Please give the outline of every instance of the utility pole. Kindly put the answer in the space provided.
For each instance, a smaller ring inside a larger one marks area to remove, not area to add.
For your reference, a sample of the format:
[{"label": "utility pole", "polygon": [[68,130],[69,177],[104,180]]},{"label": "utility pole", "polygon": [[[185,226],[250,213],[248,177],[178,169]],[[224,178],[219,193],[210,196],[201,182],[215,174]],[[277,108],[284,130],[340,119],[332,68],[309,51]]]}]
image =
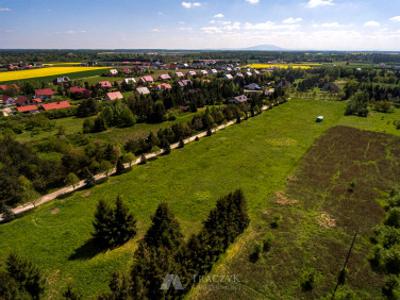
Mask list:
[{"label": "utility pole", "polygon": [[[340,272],[345,272],[345,270],[347,266],[349,259],[355,243],[356,238],[358,234],[358,232],[355,232],[352,242],[346,257],[343,268],[342,269]],[[331,299],[332,300],[334,300],[335,296],[335,294],[339,286],[339,279],[338,279],[333,293]]]}]

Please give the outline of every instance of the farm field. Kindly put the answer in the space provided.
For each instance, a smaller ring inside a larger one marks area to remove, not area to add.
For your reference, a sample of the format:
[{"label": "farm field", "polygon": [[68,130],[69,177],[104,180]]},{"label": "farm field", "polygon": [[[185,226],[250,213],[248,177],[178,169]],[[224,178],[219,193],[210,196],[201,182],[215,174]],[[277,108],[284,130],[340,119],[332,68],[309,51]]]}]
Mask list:
[{"label": "farm field", "polygon": [[286,69],[290,68],[297,69],[301,69],[306,70],[311,69],[311,68],[320,66],[322,64],[314,63],[294,64],[283,64],[279,63],[275,64],[270,63],[272,64],[266,63],[268,64],[254,63],[256,64],[252,64],[248,65],[248,67],[256,69],[266,69],[271,68]]},{"label": "farm field", "polygon": [[34,69],[27,70],[15,71],[0,72],[0,82],[5,82],[22,80],[47,77],[63,75],[86,72],[102,70],[109,69],[106,67],[73,67],[53,67]]},{"label": "farm field", "polygon": [[[400,177],[400,139],[395,136],[338,126],[330,129],[315,144],[303,159],[298,169],[289,179],[286,190],[266,199],[267,210],[260,211],[259,222],[253,222],[251,231],[240,239],[237,247],[233,246],[227,254],[225,260],[214,269],[214,274],[236,274],[241,280],[241,286],[235,289],[236,299],[319,299],[332,291],[355,232],[359,233],[348,267],[348,286],[358,295],[359,299],[380,299],[380,288],[382,284],[382,276],[372,272],[367,258],[372,247],[369,241],[373,228],[383,219],[384,211],[377,202],[397,184]],[[255,263],[249,261],[249,256],[254,246],[254,240],[262,240],[267,232],[274,234],[275,238],[270,252]],[[207,285],[200,285],[191,294],[191,299],[226,299],[230,294],[229,286],[224,289],[207,289]],[[300,285],[304,270],[313,270],[317,275],[315,286],[312,292],[303,292]],[[271,229],[268,225],[277,214],[283,217],[281,224],[277,229]],[[351,182],[354,182],[353,189],[349,190]]]},{"label": "farm field", "polygon": [[[23,255],[29,255],[44,271],[48,279],[48,296],[56,297],[68,283],[72,283],[88,297],[106,289],[111,271],[128,269],[136,243],[132,241],[113,251],[90,256],[90,248],[82,248],[78,252],[83,256],[79,259],[68,259],[76,250],[83,246],[90,237],[92,218],[97,201],[101,198],[111,201],[120,193],[138,218],[139,238],[148,226],[149,218],[160,201],[167,201],[179,220],[186,237],[197,230],[218,198],[232,190],[241,187],[247,196],[250,215],[255,222],[259,217],[259,212],[265,210],[267,197],[284,188],[287,176],[292,173],[298,162],[317,137],[330,127],[337,123],[342,116],[344,107],[342,103],[329,102],[294,101],[278,107],[246,122],[229,128],[211,137],[194,144],[187,145],[184,149],[172,152],[170,156],[160,158],[146,165],[135,168],[130,172],[121,176],[110,178],[108,182],[89,190],[79,192],[70,197],[41,207],[29,214],[8,224],[0,226],[0,255],[2,259],[12,250]],[[315,124],[314,119],[317,114],[324,114],[327,121],[322,124]],[[253,133],[249,139],[249,132]]]}]

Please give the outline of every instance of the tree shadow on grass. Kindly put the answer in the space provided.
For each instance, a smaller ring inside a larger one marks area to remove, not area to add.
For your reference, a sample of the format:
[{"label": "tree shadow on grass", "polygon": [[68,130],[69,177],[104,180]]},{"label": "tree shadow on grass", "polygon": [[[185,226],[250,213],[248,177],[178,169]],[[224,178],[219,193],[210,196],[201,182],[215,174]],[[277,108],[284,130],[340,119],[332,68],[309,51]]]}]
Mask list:
[{"label": "tree shadow on grass", "polygon": [[87,260],[92,258],[101,253],[107,252],[108,248],[103,245],[102,245],[97,241],[94,239],[88,239],[83,245],[76,249],[74,251],[69,257],[68,260]]}]

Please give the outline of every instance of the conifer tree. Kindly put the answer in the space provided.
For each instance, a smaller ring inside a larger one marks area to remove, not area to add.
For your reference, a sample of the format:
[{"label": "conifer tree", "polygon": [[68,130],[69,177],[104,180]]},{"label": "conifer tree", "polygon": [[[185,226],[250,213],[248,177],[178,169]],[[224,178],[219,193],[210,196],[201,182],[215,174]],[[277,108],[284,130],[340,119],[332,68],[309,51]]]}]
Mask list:
[{"label": "conifer tree", "polygon": [[78,292],[73,289],[71,285],[68,285],[67,289],[63,292],[63,298],[67,300],[78,300],[82,299],[82,295]]},{"label": "conifer tree", "polygon": [[93,222],[94,231],[92,235],[95,240],[104,245],[108,245],[110,240],[112,240],[111,232],[111,228],[108,227],[112,223],[113,215],[112,209],[109,206],[104,200],[100,200],[97,205],[95,214],[95,218]]},{"label": "conifer tree", "polygon": [[119,158],[118,159],[116,165],[116,175],[120,175],[124,173],[125,171],[125,169],[122,157],[121,157]]},{"label": "conifer tree", "polygon": [[31,263],[30,261],[23,259],[15,254],[11,253],[7,259],[6,264],[6,268],[9,276],[13,278],[19,287],[19,289],[25,291],[34,299],[39,299],[41,294],[44,292],[44,282],[42,277],[38,268]]},{"label": "conifer tree", "polygon": [[121,198],[118,196],[115,202],[115,208],[110,208],[103,199],[99,201],[95,215],[95,219],[93,223],[94,231],[92,237],[105,247],[115,247],[124,244],[136,234],[136,221],[133,215],[129,211],[129,210],[123,202]]}]

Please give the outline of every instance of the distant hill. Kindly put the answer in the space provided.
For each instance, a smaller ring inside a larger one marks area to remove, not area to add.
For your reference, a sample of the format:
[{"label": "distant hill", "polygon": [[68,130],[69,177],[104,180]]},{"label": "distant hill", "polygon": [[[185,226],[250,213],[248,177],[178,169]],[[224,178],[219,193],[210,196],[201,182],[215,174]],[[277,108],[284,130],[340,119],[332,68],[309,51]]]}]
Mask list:
[{"label": "distant hill", "polygon": [[282,48],[281,48],[277,46],[269,44],[261,44],[263,45],[258,45],[242,49],[245,50],[262,51],[278,51],[287,50]]}]

